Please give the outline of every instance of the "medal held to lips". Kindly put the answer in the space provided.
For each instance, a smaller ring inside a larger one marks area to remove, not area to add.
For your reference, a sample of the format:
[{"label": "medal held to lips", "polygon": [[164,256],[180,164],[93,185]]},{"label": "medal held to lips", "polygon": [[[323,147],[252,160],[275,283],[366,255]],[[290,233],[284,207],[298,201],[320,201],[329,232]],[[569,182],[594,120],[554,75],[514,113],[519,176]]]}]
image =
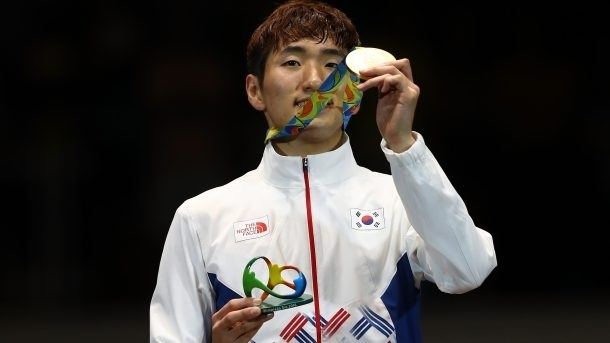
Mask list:
[{"label": "medal held to lips", "polygon": [[317,91],[313,92],[308,100],[301,105],[291,119],[282,127],[270,127],[266,132],[265,143],[274,140],[295,137],[307,127],[326,107],[334,95],[339,91],[343,104],[343,129],[345,129],[352,115],[356,114],[359,110],[362,97],[362,92],[357,87],[361,79],[367,79],[360,75],[360,70],[377,66],[396,60],[393,55],[381,49],[368,47],[357,47],[350,51],[347,55],[327,77],[322,83]]},{"label": "medal held to lips", "polygon": [[358,47],[353,50],[346,56],[345,63],[350,71],[362,79],[367,79],[360,75],[360,70],[378,66],[388,62],[395,61],[396,59],[393,55],[386,51],[381,49],[369,47]]}]

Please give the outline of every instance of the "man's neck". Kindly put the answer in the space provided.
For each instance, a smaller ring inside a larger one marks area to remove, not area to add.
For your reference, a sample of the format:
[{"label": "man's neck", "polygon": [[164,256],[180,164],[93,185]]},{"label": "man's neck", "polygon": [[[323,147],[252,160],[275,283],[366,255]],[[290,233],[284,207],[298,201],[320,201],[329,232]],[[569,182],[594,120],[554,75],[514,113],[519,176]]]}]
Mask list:
[{"label": "man's neck", "polygon": [[335,138],[327,140],[323,142],[310,142],[299,140],[299,138],[284,142],[271,142],[274,148],[278,154],[286,156],[305,156],[318,154],[334,150],[341,146],[347,139],[347,135],[343,133]]}]

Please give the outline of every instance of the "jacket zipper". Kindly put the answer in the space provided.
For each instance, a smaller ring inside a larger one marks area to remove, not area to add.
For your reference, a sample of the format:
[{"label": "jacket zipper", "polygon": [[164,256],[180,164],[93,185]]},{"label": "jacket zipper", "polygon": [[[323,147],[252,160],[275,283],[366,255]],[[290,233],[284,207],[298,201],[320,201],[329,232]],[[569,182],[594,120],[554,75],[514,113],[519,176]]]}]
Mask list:
[{"label": "jacket zipper", "polygon": [[315,245],[313,227],[309,181],[308,158],[303,156],[302,162],[305,187],[306,208],[309,240],[309,245],[311,265],[312,281],[314,306],[314,310],[316,333],[316,340],[318,343],[322,342],[321,335],[320,308],[319,304],[318,291],[317,268],[316,260]]}]

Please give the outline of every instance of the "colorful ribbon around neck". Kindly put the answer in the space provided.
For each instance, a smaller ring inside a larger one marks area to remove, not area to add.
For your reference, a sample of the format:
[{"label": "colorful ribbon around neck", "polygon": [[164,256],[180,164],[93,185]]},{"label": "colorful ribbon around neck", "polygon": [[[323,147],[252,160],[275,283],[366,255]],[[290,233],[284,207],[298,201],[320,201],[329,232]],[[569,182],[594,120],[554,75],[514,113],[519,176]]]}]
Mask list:
[{"label": "colorful ribbon around neck", "polygon": [[266,143],[271,140],[297,136],[301,132],[309,125],[311,121],[317,117],[336,93],[345,85],[342,98],[343,100],[343,129],[345,129],[352,115],[356,114],[359,110],[363,92],[358,89],[359,77],[348,70],[344,58],[332,73],[326,78],[317,91],[313,92],[310,97],[284,127],[280,128],[273,127],[268,129],[265,140]]}]

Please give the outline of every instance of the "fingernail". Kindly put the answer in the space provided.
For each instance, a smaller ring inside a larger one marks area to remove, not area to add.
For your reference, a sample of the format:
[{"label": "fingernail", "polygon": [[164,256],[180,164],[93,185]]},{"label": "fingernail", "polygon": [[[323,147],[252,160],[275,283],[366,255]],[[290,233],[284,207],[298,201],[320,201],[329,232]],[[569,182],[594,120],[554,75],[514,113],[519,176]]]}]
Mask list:
[{"label": "fingernail", "polygon": [[257,298],[253,299],[253,305],[255,306],[259,306],[261,303],[261,299]]},{"label": "fingernail", "polygon": [[266,318],[272,318],[274,316],[274,312],[270,312],[266,314]]}]

